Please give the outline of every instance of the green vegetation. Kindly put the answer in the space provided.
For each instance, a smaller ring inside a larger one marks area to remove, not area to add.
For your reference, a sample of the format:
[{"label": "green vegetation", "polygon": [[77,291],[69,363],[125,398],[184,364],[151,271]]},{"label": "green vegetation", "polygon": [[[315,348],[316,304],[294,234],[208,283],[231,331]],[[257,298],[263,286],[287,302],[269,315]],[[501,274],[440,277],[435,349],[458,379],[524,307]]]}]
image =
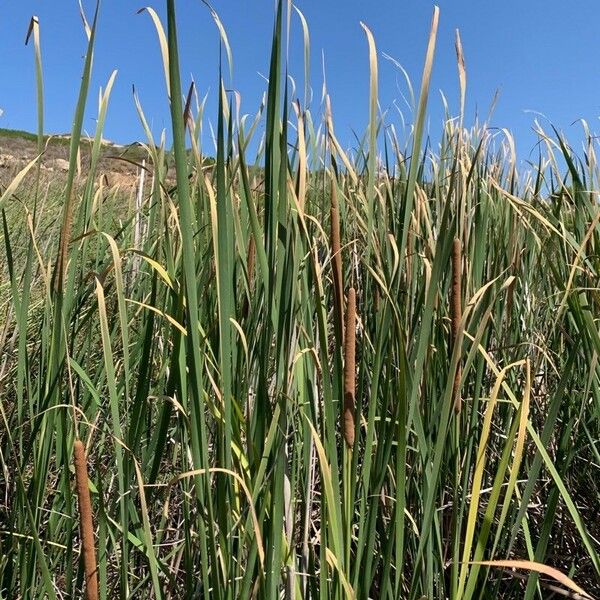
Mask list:
[{"label": "green vegetation", "polygon": [[[14,130],[10,129],[0,128],[0,137],[19,139],[27,140],[28,141],[37,142],[38,136],[30,132],[19,130]],[[44,139],[48,139],[48,136],[44,136]]]},{"label": "green vegetation", "polygon": [[[3,227],[3,268],[0,286],[0,598],[81,598],[87,581],[88,598],[116,598],[350,598],[421,599],[546,598],[557,590],[578,599],[598,591],[600,572],[600,363],[600,288],[599,173],[593,136],[586,132],[587,150],[580,160],[560,136],[540,131],[540,159],[526,173],[519,170],[510,136],[494,137],[483,123],[465,129],[462,114],[447,117],[435,152],[423,139],[439,12],[434,13],[419,96],[414,100],[414,126],[402,140],[378,111],[377,48],[365,26],[370,62],[370,123],[355,155],[344,152],[333,131],[335,100],[324,96],[323,115],[310,112],[307,59],[304,100],[292,97],[284,65],[287,4],[279,0],[274,27],[263,140],[257,144],[258,122],[239,120],[224,82],[219,89],[216,160],[207,169],[200,141],[203,107],[181,96],[174,0],[167,0],[167,24],[148,9],[158,32],[171,99],[173,154],[152,136],[140,102],[138,112],[147,133],[145,187],[129,197],[107,187],[97,168],[114,73],[100,95],[96,133],[83,176],[78,176],[78,152],[91,72],[97,13],[89,20],[87,52],[70,142],[69,171],[60,193],[46,184],[35,160],[0,192]],[[463,107],[466,73],[458,39],[459,80]],[[36,56],[41,64],[37,21],[32,21]],[[38,68],[38,107],[43,108],[42,68]],[[167,180],[169,155],[175,160],[176,180]],[[95,551],[96,577],[83,560]],[[90,493],[94,531],[90,536],[87,489]],[[299,12],[304,28],[305,56],[310,54],[309,33]],[[228,41],[215,13],[217,25],[228,57]],[[87,474],[80,439],[87,450]]]}]

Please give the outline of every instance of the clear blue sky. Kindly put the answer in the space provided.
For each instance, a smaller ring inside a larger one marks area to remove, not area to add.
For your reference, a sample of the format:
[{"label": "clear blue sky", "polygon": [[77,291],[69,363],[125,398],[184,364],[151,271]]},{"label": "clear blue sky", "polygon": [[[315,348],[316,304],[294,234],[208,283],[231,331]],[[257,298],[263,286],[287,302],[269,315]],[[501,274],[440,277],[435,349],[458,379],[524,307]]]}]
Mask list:
[{"label": "clear blue sky", "polygon": [[[443,90],[454,112],[458,111],[458,89],[454,42],[454,28],[461,30],[468,74],[467,124],[476,112],[486,113],[496,89],[501,90],[492,125],[513,130],[521,158],[526,158],[535,143],[531,128],[534,116],[526,110],[540,111],[573,139],[579,139],[581,127],[570,123],[584,117],[596,131],[600,110],[600,49],[597,44],[600,7],[598,0],[502,0],[439,0],[441,15],[430,106],[430,128],[435,138],[443,114],[439,90]],[[317,108],[321,90],[321,50],[325,56],[326,72],[338,136],[347,146],[353,143],[352,129],[363,132],[368,120],[368,45],[358,22],[364,21],[376,37],[380,68],[380,103],[385,110],[406,88],[401,73],[380,54],[389,53],[405,67],[418,90],[433,5],[432,0],[296,0],[309,22],[312,49],[313,109]],[[31,14],[39,15],[45,76],[46,130],[52,133],[70,131],[86,43],[76,0],[22,0],[3,3],[0,19],[0,90],[0,127],[36,130],[33,48],[23,45]],[[105,84],[112,70],[118,69],[104,136],[122,143],[144,138],[134,107],[131,88],[134,83],[156,136],[169,125],[161,59],[155,31],[148,14],[135,14],[146,3],[154,7],[164,19],[164,0],[104,0],[101,9],[90,99],[84,127],[93,132],[98,89]],[[265,83],[258,73],[267,74],[274,9],[272,0],[213,0],[228,33],[234,56],[234,86],[242,94],[242,112],[255,114]],[[218,33],[206,7],[198,0],[177,0],[184,87],[193,75],[201,95],[210,90],[209,116],[214,120],[214,102],[218,73]],[[301,88],[303,72],[300,23],[295,12],[292,17],[291,72]],[[94,1],[83,0],[87,12],[91,17]],[[399,124],[399,116],[391,114],[389,120]]]}]

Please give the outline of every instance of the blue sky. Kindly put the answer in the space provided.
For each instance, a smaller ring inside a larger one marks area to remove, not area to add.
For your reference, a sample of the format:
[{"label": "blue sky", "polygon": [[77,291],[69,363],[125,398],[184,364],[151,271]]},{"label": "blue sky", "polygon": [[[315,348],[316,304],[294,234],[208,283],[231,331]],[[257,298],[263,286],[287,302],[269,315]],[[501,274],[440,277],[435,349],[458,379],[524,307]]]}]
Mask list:
[{"label": "blue sky", "polygon": [[[502,0],[440,0],[440,25],[430,100],[430,129],[435,138],[443,115],[439,90],[444,92],[454,113],[458,111],[458,86],[453,30],[461,30],[468,74],[467,125],[478,111],[485,115],[497,88],[501,92],[491,125],[510,129],[515,135],[520,156],[526,159],[536,143],[531,128],[534,117],[528,110],[539,111],[572,139],[579,139],[581,127],[573,122],[583,117],[596,131],[600,109],[600,72],[596,39],[600,12],[599,0]],[[381,53],[390,54],[404,66],[418,90],[434,1],[424,0],[296,0],[311,29],[313,108],[317,110],[322,86],[321,51],[325,56],[327,87],[331,95],[337,135],[345,145],[353,145],[353,130],[363,131],[368,121],[368,47],[359,21],[364,21],[374,33],[379,54],[381,107],[387,108],[407,90],[401,74]],[[33,48],[23,44],[31,14],[40,18],[45,84],[46,131],[53,133],[70,131],[86,45],[76,0],[21,0],[3,3],[0,19],[0,109],[0,127],[34,130],[36,126]],[[145,138],[133,105],[132,88],[134,84],[155,135],[169,126],[165,87],[156,33],[148,14],[135,14],[146,3],[154,7],[164,19],[164,0],[104,0],[101,7],[93,79],[84,127],[93,132],[98,89],[105,84],[114,68],[119,71],[112,95],[105,132],[107,138],[124,143]],[[212,2],[227,30],[234,56],[233,85],[242,95],[242,112],[255,114],[265,83],[260,74],[267,75],[274,9],[272,0],[216,0]],[[177,0],[183,82],[185,87],[193,75],[201,95],[209,91],[208,117],[213,118],[218,77],[218,33],[206,7],[198,0]],[[302,36],[299,19],[293,13],[289,68],[301,88],[303,79]],[[87,13],[92,14],[94,1],[83,0]],[[391,111],[388,121],[400,124],[400,118]]]}]

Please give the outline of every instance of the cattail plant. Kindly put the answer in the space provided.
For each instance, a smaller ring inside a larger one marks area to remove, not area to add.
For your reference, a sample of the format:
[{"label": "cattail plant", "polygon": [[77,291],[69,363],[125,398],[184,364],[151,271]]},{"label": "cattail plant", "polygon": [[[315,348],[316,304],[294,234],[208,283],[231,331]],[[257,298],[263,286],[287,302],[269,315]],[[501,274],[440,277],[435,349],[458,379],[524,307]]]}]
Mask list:
[{"label": "cattail plant", "polygon": [[[358,132],[359,150],[345,151],[347,132],[338,140],[324,77],[324,103],[310,102],[310,34],[300,6],[277,0],[265,97],[252,122],[239,115],[252,113],[215,59],[213,78],[220,74],[218,113],[183,90],[176,25],[194,15],[175,11],[189,3],[166,0],[166,12],[145,8],[156,36],[163,60],[147,69],[166,78],[172,128],[157,140],[136,96],[136,106],[147,140],[118,152],[122,169],[136,182],[133,164],[147,165],[147,194],[139,176],[136,203],[127,189],[104,181],[116,148],[101,141],[112,76],[101,95],[93,143],[81,143],[87,93],[91,88],[95,19],[83,19],[88,43],[69,149],[69,172],[28,169],[67,149],[63,140],[46,140],[40,121],[36,157],[12,182],[4,166],[0,175],[0,597],[66,598],[87,596],[153,598],[393,598],[534,599],[548,595],[548,568],[563,567],[584,587],[596,588],[600,567],[594,507],[598,504],[599,389],[598,284],[600,277],[598,207],[587,194],[599,195],[597,152],[600,141],[590,130],[585,158],[540,129],[539,162],[530,168],[517,157],[507,129],[491,133],[488,122],[463,123],[466,74],[459,37],[460,115],[450,115],[429,144],[427,108],[438,24],[438,8],[434,12],[420,90],[410,84],[414,123],[399,123],[396,111],[380,111],[378,50],[366,25],[370,77],[361,86],[369,90],[368,131]],[[55,440],[79,439],[77,421],[95,424],[95,482],[102,490],[91,507],[85,450],[80,440],[74,446],[78,502],[74,501],[68,474],[73,458]],[[298,104],[287,60],[297,17],[304,31],[305,102]],[[461,408],[461,368],[466,368],[469,349],[469,418],[452,418]],[[203,153],[201,142],[206,119],[213,121],[216,158]],[[360,290],[360,368],[356,363],[356,292]],[[211,10],[227,60],[231,52],[223,24]],[[73,548],[81,546],[79,578],[73,572]],[[563,575],[555,583],[587,598]],[[11,138],[0,128],[2,161]],[[38,105],[44,108],[40,74]],[[454,360],[445,370],[448,346]],[[332,263],[322,266],[324,247]],[[297,126],[289,118],[295,105]]]},{"label": "cattail plant", "polygon": [[334,177],[332,178],[331,185],[331,206],[330,210],[331,226],[330,238],[332,257],[333,283],[334,309],[334,316],[337,328],[341,333],[340,343],[343,343],[344,335],[343,317],[344,313],[343,298],[343,288],[342,261],[340,235],[340,226],[339,207],[337,197],[337,185]]},{"label": "cattail plant", "polygon": [[355,352],[356,302],[356,294],[354,288],[350,288],[348,295],[345,326],[344,361],[344,398],[343,429],[345,441],[349,448],[353,448],[355,439],[355,381],[356,377],[355,370]]},{"label": "cattail plant", "polygon": [[[251,295],[253,286],[256,256],[256,249],[254,237],[251,235],[249,240],[247,252],[247,271],[248,290]],[[250,296],[246,296],[244,299],[241,313],[244,319],[247,318],[250,304]]]},{"label": "cattail plant", "polygon": [[250,236],[248,245],[247,258],[247,263],[248,285],[251,290],[253,285],[254,275],[256,256],[256,248],[255,243],[254,236]]},{"label": "cattail plant", "polygon": [[[462,287],[461,252],[461,242],[458,237],[453,240],[451,260],[452,264],[451,301],[451,352],[453,352],[456,345],[460,343],[459,336],[460,323],[462,316]],[[461,365],[459,360],[454,377],[453,392],[454,409],[457,414],[461,412],[462,403],[460,393],[460,383],[462,372]]]},{"label": "cattail plant", "polygon": [[[144,233],[144,228],[142,212],[143,208],[144,192],[146,169],[146,161],[144,158],[138,171],[139,175],[136,194],[135,195],[135,208],[133,228],[133,247],[139,250],[142,250],[142,245]],[[142,258],[139,254],[135,254],[132,261],[132,267],[129,279],[130,287],[135,282],[138,276]]]},{"label": "cattail plant", "polygon": [[74,455],[76,486],[80,516],[80,529],[82,544],[82,551],[84,564],[86,600],[98,600],[98,587],[93,525],[93,516],[88,481],[87,461],[84,444],[81,440],[75,440],[74,445]]}]

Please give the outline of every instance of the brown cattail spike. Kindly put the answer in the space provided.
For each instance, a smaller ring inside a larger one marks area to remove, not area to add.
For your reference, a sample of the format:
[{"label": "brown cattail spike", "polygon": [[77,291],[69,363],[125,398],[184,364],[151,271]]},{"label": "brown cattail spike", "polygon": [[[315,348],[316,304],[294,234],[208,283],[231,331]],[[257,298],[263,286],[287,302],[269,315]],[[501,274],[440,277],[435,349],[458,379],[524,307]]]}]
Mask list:
[{"label": "brown cattail spike", "polygon": [[343,291],[342,270],[342,261],[340,235],[340,227],[339,208],[337,200],[337,189],[335,179],[332,179],[331,190],[331,208],[330,212],[331,220],[331,238],[332,266],[333,270],[334,314],[340,330],[342,337],[339,341],[341,346],[343,342]]},{"label": "brown cattail spike", "polygon": [[[455,345],[460,342],[459,337],[460,322],[462,318],[462,270],[461,243],[460,239],[454,238],[452,248],[452,273],[451,296],[451,352],[453,352]],[[454,409],[457,414],[460,412],[462,403],[460,393],[460,383],[462,372],[461,365],[459,360],[454,378],[453,389]]]},{"label": "brown cattail spike", "polygon": [[79,439],[74,442],[74,456],[76,483],[80,517],[80,528],[82,543],[82,550],[84,565],[86,588],[86,600],[98,600],[98,590],[97,571],[94,539],[93,518],[91,502],[88,481],[87,462],[84,445]]},{"label": "brown cattail spike", "polygon": [[355,288],[351,288],[348,292],[345,331],[344,356],[344,401],[343,428],[345,441],[349,448],[353,448],[355,439],[355,381],[356,377],[355,368],[355,357],[356,300]]}]

